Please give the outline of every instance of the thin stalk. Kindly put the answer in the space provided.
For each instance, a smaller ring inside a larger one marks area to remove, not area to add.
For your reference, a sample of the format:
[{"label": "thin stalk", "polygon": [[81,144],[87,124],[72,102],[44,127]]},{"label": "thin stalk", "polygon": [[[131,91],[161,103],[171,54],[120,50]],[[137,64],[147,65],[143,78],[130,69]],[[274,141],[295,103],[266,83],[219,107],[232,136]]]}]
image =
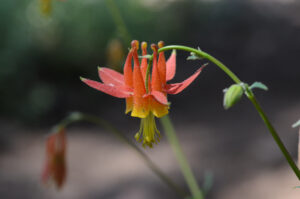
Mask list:
[{"label": "thin stalk", "polygon": [[[247,87],[245,93],[247,97],[252,103],[262,119],[264,123],[267,127],[270,133],[286,159],[288,163],[300,181],[300,173],[299,169],[293,160],[293,159],[287,150],[285,146],[281,140],[278,134],[274,128],[264,112],[256,99],[254,93],[248,88]],[[227,67],[221,62],[209,54],[200,50],[184,46],[176,45],[170,45],[159,49],[158,52],[161,52],[169,50],[174,50],[174,49],[186,51],[194,53],[198,56],[202,58],[205,58],[209,60],[213,63],[215,64],[227,74],[234,82],[238,84],[241,83],[241,80]]]},{"label": "thin stalk", "polygon": [[75,112],[71,114],[59,124],[61,127],[65,127],[73,123],[81,121],[86,121],[92,123],[93,123],[102,127],[113,134],[123,142],[125,143],[133,149],[145,162],[148,167],[165,183],[180,196],[183,198],[187,196],[187,194],[179,187],[165,174],[154,164],[146,154],[129,139],[122,133],[116,128],[108,122],[95,116],[81,113],[79,112]]},{"label": "thin stalk", "polygon": [[178,45],[169,45],[171,46],[166,46],[162,48],[159,49],[158,52],[161,52],[169,50],[181,50],[190,52],[194,53],[199,56],[199,57],[208,59],[209,60],[214,63],[228,75],[233,81],[237,83],[241,83],[241,80],[227,67],[217,59],[205,52],[192,48],[184,46]]},{"label": "thin stalk", "polygon": [[178,139],[176,135],[174,127],[168,115],[166,115],[160,119],[162,125],[167,138],[175,154],[177,160],[180,166],[181,170],[194,199],[204,199],[203,193],[202,192],[199,187],[190,167],[181,147]]},{"label": "thin stalk", "polygon": [[299,180],[300,180],[300,173],[299,169],[295,163],[293,159],[283,143],[280,138],[273,126],[269,120],[259,104],[252,92],[251,93],[249,96],[247,94],[249,100],[251,101],[258,112],[260,116],[264,122],[272,136],[275,141],[292,169]]}]

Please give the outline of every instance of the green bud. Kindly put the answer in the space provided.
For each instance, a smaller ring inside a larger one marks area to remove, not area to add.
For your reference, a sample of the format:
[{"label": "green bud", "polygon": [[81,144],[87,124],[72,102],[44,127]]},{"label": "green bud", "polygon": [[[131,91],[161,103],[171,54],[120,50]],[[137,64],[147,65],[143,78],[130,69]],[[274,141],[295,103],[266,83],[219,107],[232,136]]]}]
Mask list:
[{"label": "green bud", "polygon": [[238,84],[234,84],[229,87],[229,88],[224,90],[224,98],[223,105],[225,109],[229,109],[231,107],[240,100],[242,96],[244,91],[242,85]]}]

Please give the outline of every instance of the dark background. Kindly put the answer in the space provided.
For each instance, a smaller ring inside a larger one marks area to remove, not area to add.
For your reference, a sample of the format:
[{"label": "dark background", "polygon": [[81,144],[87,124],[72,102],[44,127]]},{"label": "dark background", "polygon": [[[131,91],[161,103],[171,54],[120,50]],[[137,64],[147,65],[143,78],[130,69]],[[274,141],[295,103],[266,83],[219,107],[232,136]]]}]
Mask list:
[{"label": "dark background", "polygon": [[[178,0],[162,1],[157,0],[147,1],[134,0],[124,1],[80,0],[52,1],[52,10],[47,17],[41,12],[38,0],[9,1],[3,0],[0,5],[0,174],[0,198],[80,198],[175,198],[174,194],[154,176],[132,151],[108,134],[103,129],[86,124],[74,125],[69,130],[69,174],[65,189],[57,194],[53,187],[47,189],[39,184],[39,176],[44,157],[44,137],[54,125],[63,119],[70,112],[76,110],[97,115],[113,123],[131,139],[139,127],[138,120],[124,115],[125,105],[123,100],[117,99],[87,87],[79,80],[79,76],[97,80],[97,65],[120,69],[127,53],[130,40],[136,39],[150,43],[162,40],[168,45],[176,44],[199,47],[222,61],[244,81],[250,84],[259,80],[269,87],[269,92],[257,90],[255,93],[294,157],[296,157],[297,139],[296,130],[291,128],[292,124],[299,119],[300,98],[299,87],[300,68],[298,62],[300,51],[300,4],[296,1],[254,1],[221,1],[182,1]],[[214,175],[214,185],[207,198],[296,198],[300,192],[291,188],[299,185],[261,120],[248,100],[244,99],[234,107],[226,112],[222,106],[223,90],[233,82],[211,62],[192,85],[179,95],[168,97],[172,104],[170,116],[175,122],[181,142],[200,184],[204,181],[204,172],[210,170]],[[152,159],[180,185],[185,186],[175,159],[164,137],[162,143],[147,152]],[[174,82],[183,81],[206,61],[186,61],[188,53],[178,51],[176,76]],[[116,5],[128,32],[124,34],[124,30],[119,21],[114,20],[114,9]],[[113,48],[118,56],[111,56]],[[274,184],[278,180],[283,184]]]}]

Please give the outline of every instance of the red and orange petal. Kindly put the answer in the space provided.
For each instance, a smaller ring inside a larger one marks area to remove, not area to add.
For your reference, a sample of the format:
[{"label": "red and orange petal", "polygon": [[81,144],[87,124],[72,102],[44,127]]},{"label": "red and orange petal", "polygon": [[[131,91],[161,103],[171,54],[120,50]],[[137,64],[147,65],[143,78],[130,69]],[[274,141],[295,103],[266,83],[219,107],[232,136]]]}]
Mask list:
[{"label": "red and orange petal", "polygon": [[144,96],[145,98],[148,97],[149,99],[149,108],[150,112],[151,112],[157,117],[161,117],[167,114],[168,114],[169,104],[169,103],[165,94],[161,92],[157,91],[153,91],[149,94],[147,94]]},{"label": "red and orange petal", "polygon": [[166,63],[166,81],[168,81],[174,78],[176,71],[176,52],[177,51],[173,50],[170,57],[169,58]]},{"label": "red and orange petal", "polygon": [[[141,70],[144,80],[145,80],[146,73],[148,64],[147,62],[147,58],[143,57],[141,63]],[[142,52],[142,56],[148,55],[147,54],[147,44],[146,42],[142,42],[141,46]]]},{"label": "red and orange petal", "polygon": [[125,85],[132,88],[133,86],[133,77],[132,66],[132,62],[133,50],[131,49],[126,59],[124,67],[124,81]]},{"label": "red and orange petal", "polygon": [[167,96],[163,93],[159,91],[151,91],[150,94],[155,100],[164,105],[169,105],[167,98]]},{"label": "red and orange petal", "polygon": [[109,84],[105,84],[95,81],[84,78],[81,77],[80,79],[86,84],[91,87],[95,89],[103,92],[112,96],[119,98],[126,98],[131,96],[132,94],[132,92],[130,88],[125,86],[117,86]]},{"label": "red and orange petal", "polygon": [[[159,54],[158,63],[158,69],[160,77],[160,80],[163,85],[167,84],[166,83],[166,62],[164,52],[160,52]],[[164,46],[164,42],[160,41],[158,44],[159,48],[162,48]]]},{"label": "red and orange petal", "polygon": [[177,94],[181,92],[186,88],[198,77],[202,70],[206,65],[205,65],[201,67],[195,72],[195,73],[188,78],[182,82],[180,83],[168,84],[166,88],[166,92],[169,94]]},{"label": "red and orange petal", "polygon": [[168,114],[168,112],[169,106],[167,105],[162,104],[156,100],[156,99],[152,97],[150,100],[150,109],[154,116],[158,117],[159,118],[164,116]]},{"label": "red and orange petal", "polygon": [[46,159],[43,172],[42,175],[42,179],[43,183],[47,183],[49,179],[53,173],[53,169],[52,160],[53,154],[55,154],[55,142],[56,138],[55,135],[52,135],[47,139],[46,144]]},{"label": "red and orange petal", "polygon": [[[149,101],[147,97],[144,97],[146,93],[145,85],[144,82],[139,64],[139,63],[135,61],[134,69],[133,74],[133,80],[134,78],[133,87],[133,106],[131,116],[135,117],[146,118],[149,113]],[[135,54],[134,57],[135,59]]]},{"label": "red and orange petal", "polygon": [[157,46],[153,44],[152,43],[151,47],[153,51],[153,58],[152,71],[151,88],[153,90],[159,91],[163,91],[163,87],[162,83],[160,79],[160,76],[157,64]]},{"label": "red and orange petal", "polygon": [[124,76],[120,73],[116,71],[109,68],[99,67],[98,66],[98,71],[99,77],[105,85],[106,84],[110,84],[118,86],[125,85]]},{"label": "red and orange petal", "polygon": [[[151,92],[154,96],[151,99],[150,104],[150,108],[153,114],[157,117],[161,117],[167,114],[168,114],[169,105],[165,105],[166,100],[167,102],[166,95],[165,93],[162,93],[164,84],[163,86],[160,79],[159,74],[157,67],[157,66],[154,62],[153,66],[152,77]],[[162,98],[162,95],[165,97],[166,98]],[[161,95],[159,94],[158,93],[159,93],[163,94]],[[158,92],[156,93],[154,92]]]},{"label": "red and orange petal", "polygon": [[126,99],[126,107],[125,114],[130,113],[128,112],[132,111],[133,107],[133,97],[129,97],[127,98]]},{"label": "red and orange petal", "polygon": [[57,153],[54,158],[53,161],[53,170],[54,170],[53,174],[53,178],[58,188],[61,188],[63,185],[65,181],[66,173],[65,159],[65,155],[62,153]]},{"label": "red and orange petal", "polygon": [[131,111],[131,116],[133,117],[146,118],[149,114],[149,109],[150,97],[140,97],[134,96],[132,112]]},{"label": "red and orange petal", "polygon": [[60,129],[58,133],[53,134],[47,139],[46,148],[46,162],[42,177],[43,182],[45,183],[51,178],[53,179],[58,188],[61,188],[65,180],[66,174],[65,151],[66,153],[66,141],[64,129]]}]

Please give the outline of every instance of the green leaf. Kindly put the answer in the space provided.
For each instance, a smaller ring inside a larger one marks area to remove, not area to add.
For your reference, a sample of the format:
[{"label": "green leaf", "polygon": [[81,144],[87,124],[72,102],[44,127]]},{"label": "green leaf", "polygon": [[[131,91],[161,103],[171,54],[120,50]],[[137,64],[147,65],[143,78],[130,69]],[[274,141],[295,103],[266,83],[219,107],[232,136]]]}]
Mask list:
[{"label": "green leaf", "polygon": [[[193,52],[191,52],[189,57],[187,57],[187,60],[200,60],[204,58],[200,56]],[[198,47],[198,51],[203,51],[199,48],[201,47]]]},{"label": "green leaf", "polygon": [[294,128],[299,127],[300,125],[300,120],[299,120],[291,126]]},{"label": "green leaf", "polygon": [[266,91],[268,90],[268,87],[264,84],[260,82],[255,82],[249,87],[252,91],[254,88],[258,88]]},{"label": "green leaf", "polygon": [[196,53],[191,52],[191,54],[188,58],[187,56],[187,60],[199,60],[203,59],[195,54]]}]

